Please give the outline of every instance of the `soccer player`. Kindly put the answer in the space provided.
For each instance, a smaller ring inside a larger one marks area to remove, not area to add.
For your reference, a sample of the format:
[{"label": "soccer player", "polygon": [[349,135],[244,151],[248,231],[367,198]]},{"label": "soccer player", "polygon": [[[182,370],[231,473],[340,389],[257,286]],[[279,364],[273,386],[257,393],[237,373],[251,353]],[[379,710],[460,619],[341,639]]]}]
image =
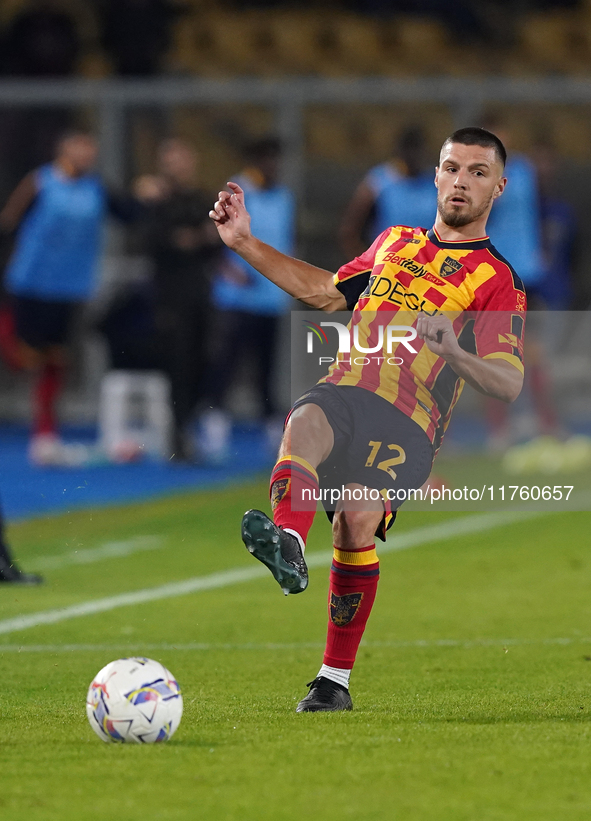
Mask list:
[{"label": "soccer player", "polygon": [[327,376],[296,401],[287,422],[277,462],[271,477],[272,522],[262,511],[248,510],[242,520],[242,538],[250,552],[267,566],[286,594],[302,592],[309,582],[303,551],[315,512],[315,504],[301,504],[306,495],[318,498],[320,489],[344,485],[353,499],[341,500],[329,514],[333,524],[334,559],[330,574],[328,635],[322,667],[296,711],[331,711],[352,709],[348,678],[378,589],[379,564],[374,537],[383,539],[401,502],[393,501],[399,490],[419,488],[426,479],[464,382],[484,394],[512,403],[523,385],[522,342],[526,299],[521,280],[490,243],[485,229],[492,202],[504,193],[506,152],[499,138],[481,128],[464,128],[453,133],[443,144],[434,182],[438,190],[435,224],[429,231],[422,227],[393,226],[381,233],[366,252],[341,268],[336,275],[280,253],[252,236],[242,188],[230,182],[210,213],[223,241],[263,274],[307,305],[327,311],[351,309],[350,334],[370,347],[379,316],[412,329],[418,351],[408,364],[386,364],[383,359],[338,355]]},{"label": "soccer player", "polygon": [[[29,450],[31,460],[37,464],[59,464],[67,460],[67,448],[58,437],[55,406],[63,384],[67,360],[67,343],[76,310],[91,297],[93,292],[101,247],[101,237],[107,209],[120,219],[132,220],[135,205],[130,201],[109,194],[94,169],[98,154],[98,144],[93,136],[81,130],[71,130],[58,139],[54,161],[29,173],[19,184],[0,213],[0,232],[16,233],[14,250],[6,268],[5,287],[11,298],[14,317],[14,339],[10,339],[10,361],[18,367],[36,372],[34,428]],[[5,333],[3,340],[6,347],[8,337]]]}]

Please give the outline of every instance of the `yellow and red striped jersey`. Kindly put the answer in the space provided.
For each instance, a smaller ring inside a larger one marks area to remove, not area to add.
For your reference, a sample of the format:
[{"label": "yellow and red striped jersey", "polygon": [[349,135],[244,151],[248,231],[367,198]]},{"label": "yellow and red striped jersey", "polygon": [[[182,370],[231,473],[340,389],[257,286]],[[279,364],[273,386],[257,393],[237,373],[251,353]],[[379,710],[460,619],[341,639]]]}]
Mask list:
[{"label": "yellow and red striped jersey", "polygon": [[[445,360],[429,350],[426,344],[417,338],[412,343],[415,355],[395,336],[386,350],[385,325],[414,327],[420,311],[430,314],[442,313],[450,317],[461,347],[483,358],[503,358],[523,372],[523,336],[526,302],[523,284],[508,262],[498,253],[487,237],[470,241],[443,241],[435,230],[395,226],[384,231],[364,254],[340,268],[335,277],[335,285],[346,298],[348,308],[353,311],[349,326],[352,344],[351,354],[339,353],[323,382],[365,388],[388,400],[419,424],[438,448],[464,384]],[[383,333],[383,348],[375,351]]]}]

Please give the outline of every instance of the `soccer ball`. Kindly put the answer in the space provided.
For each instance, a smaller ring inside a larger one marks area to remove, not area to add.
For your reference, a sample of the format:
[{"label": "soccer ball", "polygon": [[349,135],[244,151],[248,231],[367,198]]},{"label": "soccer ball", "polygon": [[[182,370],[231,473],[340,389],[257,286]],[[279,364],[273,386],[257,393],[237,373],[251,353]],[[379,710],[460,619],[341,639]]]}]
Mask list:
[{"label": "soccer ball", "polygon": [[168,740],[178,728],[183,713],[183,703],[180,687],[170,672],[160,663],[144,657],[132,657],[113,661],[100,670],[89,687],[86,704],[87,717],[94,731],[104,742],[154,743]]}]

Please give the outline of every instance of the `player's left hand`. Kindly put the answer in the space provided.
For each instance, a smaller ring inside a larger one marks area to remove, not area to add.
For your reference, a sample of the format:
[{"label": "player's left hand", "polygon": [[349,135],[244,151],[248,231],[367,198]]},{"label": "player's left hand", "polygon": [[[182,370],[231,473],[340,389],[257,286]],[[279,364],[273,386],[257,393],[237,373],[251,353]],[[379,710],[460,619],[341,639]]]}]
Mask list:
[{"label": "player's left hand", "polygon": [[441,315],[432,316],[424,314],[420,314],[418,318],[416,327],[418,338],[424,340],[429,350],[438,355],[444,358],[452,357],[461,350],[457,339],[454,332],[452,322],[447,316]]}]

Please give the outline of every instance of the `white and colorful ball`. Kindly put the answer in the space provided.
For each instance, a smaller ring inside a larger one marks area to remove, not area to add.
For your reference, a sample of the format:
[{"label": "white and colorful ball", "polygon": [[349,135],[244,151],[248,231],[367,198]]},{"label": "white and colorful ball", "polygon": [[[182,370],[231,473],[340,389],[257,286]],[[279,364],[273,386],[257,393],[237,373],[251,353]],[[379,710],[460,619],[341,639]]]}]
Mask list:
[{"label": "white and colorful ball", "polygon": [[183,701],[180,688],[170,671],[157,661],[141,657],[131,657],[113,661],[100,670],[89,687],[86,705],[88,721],[95,732],[104,742],[153,743],[167,741],[179,727],[183,710]]}]

